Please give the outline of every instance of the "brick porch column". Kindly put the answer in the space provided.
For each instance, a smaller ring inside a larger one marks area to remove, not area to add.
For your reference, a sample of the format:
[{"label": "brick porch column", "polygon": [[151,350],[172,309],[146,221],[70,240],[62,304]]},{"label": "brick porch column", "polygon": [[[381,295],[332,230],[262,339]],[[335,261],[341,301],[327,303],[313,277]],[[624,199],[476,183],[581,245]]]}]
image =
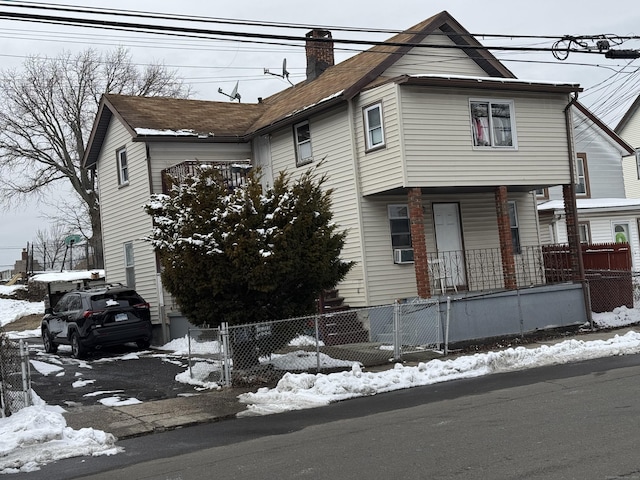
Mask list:
[{"label": "brick porch column", "polygon": [[575,195],[575,188],[574,184],[565,184],[563,187],[563,196],[569,248],[572,273],[572,280],[575,282],[582,282],[584,279],[584,270],[582,254],[582,250],[579,237],[577,207]]},{"label": "brick porch column", "polygon": [[408,193],[408,204],[412,245],[414,253],[414,267],[415,271],[418,297],[423,298],[431,298],[431,293],[430,280],[429,276],[427,255],[424,212],[422,201],[422,193],[420,188],[411,188]]},{"label": "brick porch column", "polygon": [[496,212],[498,225],[499,241],[502,263],[504,285],[506,289],[514,290],[517,289],[517,284],[514,254],[509,215],[507,190],[506,186],[498,186],[495,191],[495,196]]}]

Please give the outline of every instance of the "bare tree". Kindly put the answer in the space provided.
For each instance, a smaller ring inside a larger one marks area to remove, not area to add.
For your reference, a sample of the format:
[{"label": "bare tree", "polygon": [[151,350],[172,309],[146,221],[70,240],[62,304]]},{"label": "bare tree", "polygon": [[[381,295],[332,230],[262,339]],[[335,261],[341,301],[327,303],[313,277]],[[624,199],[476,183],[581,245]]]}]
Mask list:
[{"label": "bare tree", "polygon": [[139,68],[134,64],[128,51],[122,47],[104,55],[92,48],[77,54],[65,52],[53,58],[35,56],[27,58],[22,69],[3,72],[0,87],[0,200],[6,204],[28,195],[43,196],[48,188],[60,182],[69,182],[88,216],[90,231],[88,237],[96,255],[97,267],[103,266],[99,201],[95,179],[90,171],[81,168],[81,161],[102,94],[107,93],[152,96],[188,97],[191,92],[175,72],[158,63]]},{"label": "bare tree", "polygon": [[36,233],[36,238],[33,244],[34,250],[34,261],[43,262],[42,267],[46,270],[52,270],[61,267],[64,257],[66,247],[65,243],[65,239],[68,233],[70,227],[58,222],[51,225],[48,229],[44,230],[39,229]]}]

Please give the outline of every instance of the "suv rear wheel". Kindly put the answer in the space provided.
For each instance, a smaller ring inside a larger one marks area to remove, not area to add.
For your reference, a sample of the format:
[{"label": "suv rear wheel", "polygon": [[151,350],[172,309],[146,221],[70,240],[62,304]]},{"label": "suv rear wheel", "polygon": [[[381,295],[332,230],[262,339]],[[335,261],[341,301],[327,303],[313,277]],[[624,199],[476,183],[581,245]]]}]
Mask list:
[{"label": "suv rear wheel", "polygon": [[75,331],[71,334],[71,347],[73,356],[78,359],[82,359],[86,357],[87,352],[85,348],[81,345],[80,340],[79,334]]},{"label": "suv rear wheel", "polygon": [[46,353],[56,353],[58,348],[58,347],[53,341],[49,332],[47,328],[46,327],[42,329],[42,337],[44,349]]}]

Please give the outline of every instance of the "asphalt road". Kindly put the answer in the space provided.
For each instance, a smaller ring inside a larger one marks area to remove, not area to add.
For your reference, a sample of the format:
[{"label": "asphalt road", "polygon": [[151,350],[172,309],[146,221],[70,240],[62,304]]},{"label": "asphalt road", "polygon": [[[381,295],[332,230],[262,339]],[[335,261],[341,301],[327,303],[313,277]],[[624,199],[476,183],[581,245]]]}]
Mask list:
[{"label": "asphalt road", "polygon": [[127,451],[113,457],[79,458],[61,461],[30,474],[19,474],[18,478],[49,479],[81,478],[95,480],[131,479],[186,480],[211,478],[284,479],[312,478],[318,479],[389,478],[418,479],[640,479],[640,355],[609,358],[445,383],[347,401],[316,409],[263,417],[246,418],[182,429],[119,442]]}]

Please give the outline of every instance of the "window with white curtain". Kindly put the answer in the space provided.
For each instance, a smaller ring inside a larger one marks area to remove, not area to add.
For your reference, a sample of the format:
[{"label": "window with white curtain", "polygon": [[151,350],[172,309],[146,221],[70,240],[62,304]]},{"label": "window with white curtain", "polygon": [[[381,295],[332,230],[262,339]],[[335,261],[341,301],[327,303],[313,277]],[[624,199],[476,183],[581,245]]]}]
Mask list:
[{"label": "window with white curtain", "polygon": [[309,122],[305,121],[294,125],[294,140],[296,148],[296,165],[301,166],[309,163],[313,161],[311,139]]},{"label": "window with white curtain", "polygon": [[516,141],[514,115],[514,106],[512,101],[476,100],[470,100],[470,107],[474,147],[506,148],[516,148]]}]

